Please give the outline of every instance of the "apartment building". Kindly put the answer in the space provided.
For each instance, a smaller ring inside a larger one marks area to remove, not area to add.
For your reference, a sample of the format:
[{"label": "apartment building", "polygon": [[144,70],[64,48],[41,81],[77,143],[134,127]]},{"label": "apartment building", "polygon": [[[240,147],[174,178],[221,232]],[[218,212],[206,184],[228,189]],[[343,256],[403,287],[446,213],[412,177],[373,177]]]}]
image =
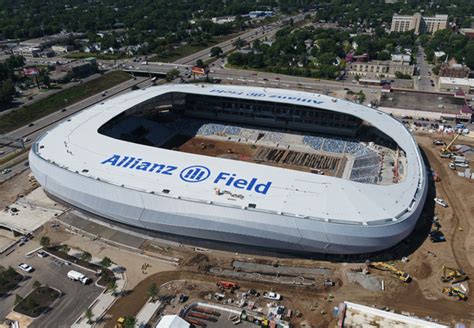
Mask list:
[{"label": "apartment building", "polygon": [[414,15],[408,15],[410,16],[394,14],[392,20],[390,32],[401,32],[412,31],[416,34],[434,33],[439,30],[446,29],[448,25],[448,15],[440,15],[438,14],[434,16],[423,16],[419,13],[415,13]]}]

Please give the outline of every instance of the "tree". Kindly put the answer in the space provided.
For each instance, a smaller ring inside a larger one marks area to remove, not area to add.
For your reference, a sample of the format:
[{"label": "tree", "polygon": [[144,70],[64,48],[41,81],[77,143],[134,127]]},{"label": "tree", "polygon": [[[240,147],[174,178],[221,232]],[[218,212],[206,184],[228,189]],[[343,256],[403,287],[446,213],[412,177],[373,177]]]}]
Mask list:
[{"label": "tree", "polygon": [[89,252],[85,251],[81,254],[80,259],[87,262],[88,262],[92,259],[92,255]]},{"label": "tree", "polygon": [[474,70],[474,42],[472,39],[467,45],[465,48],[465,64],[472,70]]},{"label": "tree", "polygon": [[240,37],[236,39],[232,44],[235,48],[240,49],[244,46],[246,45],[246,41],[241,39]]},{"label": "tree", "polygon": [[64,244],[62,246],[61,244],[58,248],[58,250],[62,252],[67,254],[68,253],[70,249],[68,245]]},{"label": "tree", "polygon": [[15,295],[15,299],[14,304],[16,305],[22,302],[23,300],[23,299],[20,295],[16,294]]},{"label": "tree", "polygon": [[4,81],[0,81],[0,104],[3,103],[8,103],[12,101],[15,94],[15,89],[11,80],[6,80]]},{"label": "tree", "polygon": [[366,97],[363,91],[359,91],[357,94],[357,96],[359,103],[363,103],[365,101]]},{"label": "tree", "polygon": [[117,291],[118,286],[115,281],[116,280],[113,280],[108,282],[106,287],[108,291],[111,291],[112,295],[115,295]]},{"label": "tree", "polygon": [[87,308],[87,310],[85,312],[85,316],[87,319],[87,323],[90,324],[92,323],[93,316],[93,312],[92,312],[91,308]]},{"label": "tree", "polygon": [[180,76],[180,71],[176,69],[171,69],[166,75],[166,80],[169,82],[173,81],[175,79]]},{"label": "tree", "polygon": [[136,321],[135,317],[125,316],[125,319],[123,323],[123,328],[134,328],[136,324],[137,320]]},{"label": "tree", "polygon": [[220,56],[223,52],[222,48],[220,47],[213,47],[212,49],[211,47],[210,53],[211,57],[216,57]]},{"label": "tree", "polygon": [[156,298],[158,294],[158,288],[155,282],[149,287],[148,291],[148,295],[152,300],[154,303],[156,300]]},{"label": "tree", "polygon": [[40,245],[44,247],[49,247],[50,245],[50,238],[48,236],[44,236],[42,237],[41,237],[40,241]]},{"label": "tree", "polygon": [[41,287],[42,284],[38,281],[36,279],[33,283],[33,286],[35,289]]},{"label": "tree", "polygon": [[198,59],[196,62],[196,66],[203,68],[205,67],[205,65],[202,59]]},{"label": "tree", "polygon": [[111,266],[112,264],[112,262],[110,258],[106,257],[105,257],[101,260],[100,264],[103,268],[107,268]]},{"label": "tree", "polygon": [[46,69],[41,69],[39,72],[38,78],[39,82],[43,84],[44,84],[48,89],[51,83],[51,80],[49,75],[49,71]]}]

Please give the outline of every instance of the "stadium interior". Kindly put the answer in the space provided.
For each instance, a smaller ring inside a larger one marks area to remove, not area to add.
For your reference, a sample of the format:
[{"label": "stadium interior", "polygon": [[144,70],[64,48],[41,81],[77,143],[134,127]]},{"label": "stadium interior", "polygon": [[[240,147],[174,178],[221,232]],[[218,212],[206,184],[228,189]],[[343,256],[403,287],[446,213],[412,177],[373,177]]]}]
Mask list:
[{"label": "stadium interior", "polygon": [[405,175],[406,159],[404,153],[393,140],[381,131],[352,115],[334,112],[308,106],[272,102],[172,92],[156,97],[129,109],[109,121],[99,129],[99,133],[118,139],[145,145],[210,156],[225,158],[281,167],[316,174],[324,174],[363,183],[378,184],[390,184],[402,181]]}]

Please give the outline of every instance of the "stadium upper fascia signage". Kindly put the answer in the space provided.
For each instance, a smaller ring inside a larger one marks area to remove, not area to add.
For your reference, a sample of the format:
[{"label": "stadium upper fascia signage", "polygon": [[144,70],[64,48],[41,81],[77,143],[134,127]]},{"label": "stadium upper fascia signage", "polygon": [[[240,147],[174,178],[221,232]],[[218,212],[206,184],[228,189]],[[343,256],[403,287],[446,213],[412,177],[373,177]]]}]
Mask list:
[{"label": "stadium upper fascia signage", "polygon": [[232,90],[220,89],[213,89],[209,92],[212,93],[225,94],[238,96],[241,95],[245,95],[250,97],[261,98],[265,97],[275,99],[290,100],[296,102],[316,104],[321,104],[324,102],[313,98],[309,98],[279,94],[268,94],[263,92],[255,91],[248,91],[248,92]]},{"label": "stadium upper fascia signage", "polygon": [[199,183],[211,178],[214,184],[220,185],[224,184],[226,186],[244,190],[253,191],[263,195],[267,194],[272,184],[271,180],[263,183],[261,183],[256,177],[248,178],[239,177],[234,173],[221,171],[212,177],[212,173],[210,169],[201,165],[195,165],[186,167],[182,169],[176,166],[146,161],[140,158],[129,156],[124,156],[115,154],[101,162],[102,165],[109,165],[113,167],[117,167],[146,172],[171,176],[178,176],[183,181],[189,183]]}]

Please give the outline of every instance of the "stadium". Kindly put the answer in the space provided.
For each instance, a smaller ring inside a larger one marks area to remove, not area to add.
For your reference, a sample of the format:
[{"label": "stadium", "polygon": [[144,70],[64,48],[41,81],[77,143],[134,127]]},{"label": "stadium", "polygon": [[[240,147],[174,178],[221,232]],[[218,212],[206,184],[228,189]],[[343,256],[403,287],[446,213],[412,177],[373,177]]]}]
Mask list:
[{"label": "stadium", "polygon": [[318,94],[280,89],[238,86],[177,84],[153,87],[124,94],[98,104],[71,117],[34,141],[29,157],[32,173],[48,194],[84,211],[127,225],[170,235],[296,253],[357,254],[376,252],[396,245],[411,233],[422,211],[427,192],[426,170],[418,147],[412,135],[402,124],[385,113],[350,102]]}]

